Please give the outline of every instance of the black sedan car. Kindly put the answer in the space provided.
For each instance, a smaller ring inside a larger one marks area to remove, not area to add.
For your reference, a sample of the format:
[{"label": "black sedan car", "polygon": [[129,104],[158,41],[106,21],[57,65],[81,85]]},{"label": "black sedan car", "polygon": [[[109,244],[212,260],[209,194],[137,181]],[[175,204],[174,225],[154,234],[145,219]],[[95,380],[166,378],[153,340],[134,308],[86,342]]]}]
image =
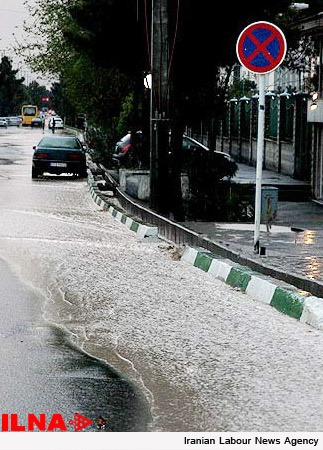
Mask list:
[{"label": "black sedan car", "polygon": [[84,147],[78,138],[67,136],[52,136],[50,137],[43,137],[37,146],[33,147],[34,151],[32,163],[32,178],[36,178],[46,172],[53,174],[69,173],[83,177],[87,177],[85,151]]},{"label": "black sedan car", "polygon": [[[138,131],[136,134],[137,144],[137,150],[138,154],[135,154],[131,144],[131,137],[130,132],[116,143],[115,151],[112,157],[119,165],[126,165],[129,159],[136,163],[138,161],[141,150],[142,142],[142,132]],[[184,134],[183,137],[182,146],[183,154],[182,154],[184,169],[189,164],[193,157],[200,155],[201,157],[210,152],[209,148],[198,141]],[[229,155],[223,152],[215,151],[212,153],[215,154],[218,159],[230,164],[235,165],[234,159]],[[169,157],[173,156],[170,152]]]}]

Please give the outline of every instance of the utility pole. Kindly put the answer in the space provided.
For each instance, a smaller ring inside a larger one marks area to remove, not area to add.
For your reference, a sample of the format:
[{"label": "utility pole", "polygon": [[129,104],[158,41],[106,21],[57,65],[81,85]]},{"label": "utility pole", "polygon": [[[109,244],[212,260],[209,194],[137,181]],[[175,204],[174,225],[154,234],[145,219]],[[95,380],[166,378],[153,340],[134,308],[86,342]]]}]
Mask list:
[{"label": "utility pole", "polygon": [[152,76],[150,122],[151,129],[150,138],[150,207],[160,213],[168,214],[168,208],[168,158],[169,136],[169,106],[168,59],[168,0],[152,0],[151,60]]}]

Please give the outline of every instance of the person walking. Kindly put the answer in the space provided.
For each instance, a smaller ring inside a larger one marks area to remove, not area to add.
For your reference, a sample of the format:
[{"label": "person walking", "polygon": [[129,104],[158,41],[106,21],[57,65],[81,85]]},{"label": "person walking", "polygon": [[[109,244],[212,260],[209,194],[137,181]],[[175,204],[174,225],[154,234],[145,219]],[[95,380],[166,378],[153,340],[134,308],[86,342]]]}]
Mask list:
[{"label": "person walking", "polygon": [[53,116],[52,121],[52,132],[54,135],[55,131],[55,119]]}]

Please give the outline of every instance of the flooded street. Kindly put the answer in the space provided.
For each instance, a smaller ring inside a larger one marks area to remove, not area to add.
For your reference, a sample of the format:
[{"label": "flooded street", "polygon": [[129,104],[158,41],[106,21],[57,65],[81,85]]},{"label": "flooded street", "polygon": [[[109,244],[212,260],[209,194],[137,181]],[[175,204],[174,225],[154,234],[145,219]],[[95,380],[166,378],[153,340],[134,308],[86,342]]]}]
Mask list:
[{"label": "flooded street", "polygon": [[[73,343],[73,337],[58,318],[54,323],[50,312],[50,304],[54,302],[53,277],[44,271],[43,275],[47,279],[42,279],[41,260],[34,267],[35,271],[23,272],[27,276],[22,278],[23,264],[27,262],[22,258],[17,259],[18,265],[10,266],[13,259],[8,257],[9,265],[0,260],[0,284],[1,314],[0,319],[1,361],[0,372],[2,380],[0,391],[2,412],[18,414],[22,424],[27,425],[27,414],[47,414],[47,427],[52,414],[61,414],[67,425],[77,412],[95,422],[83,431],[93,431],[97,430],[96,419],[99,415],[107,419],[108,426],[105,431],[144,431],[150,418],[146,400],[135,387],[104,362],[90,357]],[[27,185],[30,177],[30,150],[25,152],[28,144],[30,148],[41,138],[41,134],[35,130],[19,130],[19,138],[24,145],[16,143],[17,130],[4,131],[15,146],[3,145],[0,163],[4,165],[8,171],[1,174],[1,183],[10,181],[22,188]],[[6,213],[2,212],[2,216],[9,213],[13,224],[12,233],[8,232],[4,239],[14,243],[7,248],[23,248],[22,242],[29,242],[38,241],[37,237],[26,231],[28,220],[27,210],[18,208]],[[43,211],[33,210],[30,216],[37,219],[30,224],[38,234],[54,244],[55,239],[49,238],[50,229],[44,230]],[[30,281],[27,277],[31,272],[38,275],[42,282]],[[1,203],[8,205],[2,184],[1,193]],[[31,200],[31,192],[21,200]],[[71,305],[68,299],[63,299],[66,304]],[[60,309],[54,309],[59,316]],[[74,431],[70,425],[68,431]]]},{"label": "flooded street", "polygon": [[[323,388],[323,333],[288,317],[182,262],[173,259],[168,244],[156,239],[141,240],[132,232],[97,207],[90,197],[86,181],[54,176],[31,180],[32,146],[37,144],[42,135],[41,131],[26,129],[9,129],[0,131],[0,273],[5,282],[0,301],[7,306],[5,317],[11,316],[15,322],[2,324],[2,330],[19,329],[18,337],[11,340],[5,359],[13,358],[12,370],[21,373],[7,396],[8,408],[26,408],[28,403],[13,396],[13,392],[21,392],[25,375],[21,365],[32,374],[25,394],[34,397],[35,384],[45,385],[36,408],[49,397],[48,409],[69,416],[78,412],[93,420],[99,414],[109,417],[110,431],[320,431],[323,418],[322,396]],[[102,365],[90,358],[88,354],[101,359]],[[16,290],[7,295],[12,282]],[[27,350],[21,354],[21,345],[26,345]],[[43,370],[38,373],[38,360]],[[24,364],[24,354],[28,355],[28,361]]]}]

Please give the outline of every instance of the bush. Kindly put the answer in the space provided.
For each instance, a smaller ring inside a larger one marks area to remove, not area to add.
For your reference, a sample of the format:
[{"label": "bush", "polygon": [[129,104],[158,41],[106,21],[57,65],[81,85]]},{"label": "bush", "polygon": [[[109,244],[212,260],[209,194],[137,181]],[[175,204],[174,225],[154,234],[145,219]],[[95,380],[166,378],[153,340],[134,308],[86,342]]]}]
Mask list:
[{"label": "bush", "polygon": [[86,137],[86,141],[88,146],[91,150],[91,154],[92,160],[96,163],[101,163],[107,167],[113,167],[114,162],[113,162],[112,158],[114,151],[114,146],[110,141],[108,135],[99,129],[92,127],[87,130]]},{"label": "bush", "polygon": [[212,221],[251,221],[254,214],[253,209],[253,187],[232,183],[231,179],[235,174],[238,169],[237,165],[234,161],[224,157],[218,153],[206,153],[193,154],[187,162],[187,171],[189,179],[189,198],[185,206],[186,214],[189,219]]}]

